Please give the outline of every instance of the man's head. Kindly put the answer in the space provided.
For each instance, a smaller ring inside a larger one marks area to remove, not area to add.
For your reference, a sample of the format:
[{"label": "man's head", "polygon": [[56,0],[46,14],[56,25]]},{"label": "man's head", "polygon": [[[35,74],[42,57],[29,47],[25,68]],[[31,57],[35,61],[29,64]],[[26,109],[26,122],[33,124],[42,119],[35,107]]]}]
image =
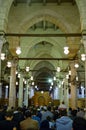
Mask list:
[{"label": "man's head", "polygon": [[10,111],[7,111],[5,116],[6,120],[12,120],[13,116],[13,111],[9,110]]},{"label": "man's head", "polygon": [[30,111],[28,109],[25,113],[26,118],[30,117],[31,119],[31,115],[32,115]]},{"label": "man's head", "polygon": [[60,117],[61,116],[67,116],[67,110],[66,109],[63,109],[59,110]]},{"label": "man's head", "polygon": [[73,122],[73,130],[86,130],[86,120],[84,118],[80,117],[76,117]]}]

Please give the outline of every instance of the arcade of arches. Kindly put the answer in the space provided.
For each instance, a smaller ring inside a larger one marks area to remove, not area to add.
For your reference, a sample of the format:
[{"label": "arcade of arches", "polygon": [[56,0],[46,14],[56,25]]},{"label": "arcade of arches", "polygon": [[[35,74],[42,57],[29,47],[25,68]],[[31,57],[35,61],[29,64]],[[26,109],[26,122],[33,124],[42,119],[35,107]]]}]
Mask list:
[{"label": "arcade of arches", "polygon": [[[10,106],[8,107],[15,106],[20,106],[25,105],[27,106],[31,104],[38,105],[50,105],[48,104],[59,105],[63,99],[65,103],[68,107],[71,106],[72,108],[81,107],[86,108],[86,49],[86,0],[28,0],[0,0],[0,55],[4,54],[5,57],[0,58],[0,105],[7,104]],[[68,47],[68,54],[64,54],[64,47]],[[21,53],[19,54],[15,52],[17,48],[21,49]],[[80,66],[76,68],[75,66],[76,62]],[[81,59],[82,54],[84,54],[84,59]],[[6,65],[10,61],[10,67]]]}]

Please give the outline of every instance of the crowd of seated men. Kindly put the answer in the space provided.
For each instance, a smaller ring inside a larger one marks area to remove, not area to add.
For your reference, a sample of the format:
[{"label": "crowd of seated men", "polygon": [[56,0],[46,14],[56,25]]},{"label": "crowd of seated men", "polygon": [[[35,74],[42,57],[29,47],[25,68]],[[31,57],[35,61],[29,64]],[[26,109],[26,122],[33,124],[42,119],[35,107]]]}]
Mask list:
[{"label": "crowd of seated men", "polygon": [[2,107],[1,105],[0,108],[0,130],[86,130],[86,126],[85,113],[83,109],[78,108],[75,110],[70,109],[72,108],[67,109],[63,103],[62,105],[58,106],[35,106],[33,105],[28,107],[24,106],[22,108],[20,107],[16,108],[12,107],[10,110],[7,106]]}]

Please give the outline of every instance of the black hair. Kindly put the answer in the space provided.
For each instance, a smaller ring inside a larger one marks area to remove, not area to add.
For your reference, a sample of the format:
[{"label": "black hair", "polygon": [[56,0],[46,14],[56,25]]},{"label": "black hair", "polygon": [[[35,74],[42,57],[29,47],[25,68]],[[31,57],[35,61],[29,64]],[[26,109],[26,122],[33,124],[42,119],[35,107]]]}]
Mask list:
[{"label": "black hair", "polygon": [[59,110],[60,117],[61,116],[67,116],[67,110],[65,109],[61,109],[63,110]]},{"label": "black hair", "polygon": [[28,109],[26,112],[25,110],[25,116],[27,117],[31,117],[32,114],[31,113]]},{"label": "black hair", "polygon": [[80,117],[76,117],[73,122],[73,126],[72,124],[73,128],[73,130],[86,130],[86,120],[84,118]]},{"label": "black hair", "polygon": [[6,112],[5,116],[8,117],[12,117],[13,115],[13,111],[10,110]]}]

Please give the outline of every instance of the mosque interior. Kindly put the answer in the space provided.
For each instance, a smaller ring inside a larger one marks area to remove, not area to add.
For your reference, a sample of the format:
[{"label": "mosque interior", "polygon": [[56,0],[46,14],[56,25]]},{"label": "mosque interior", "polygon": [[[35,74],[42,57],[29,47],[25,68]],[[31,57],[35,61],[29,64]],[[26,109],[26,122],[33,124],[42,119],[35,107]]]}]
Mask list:
[{"label": "mosque interior", "polygon": [[57,105],[64,100],[66,105],[75,108],[77,103],[77,107],[85,107],[86,105],[85,99],[86,87],[86,66],[86,35],[85,31],[86,29],[86,13],[85,9],[86,1],[76,0],[9,0],[8,2],[0,0],[1,4],[0,25],[0,44],[2,44],[1,49],[1,58],[0,65],[1,63],[0,81],[0,85],[2,88],[2,94],[0,91],[0,104],[6,103],[10,106],[16,106],[15,104],[22,106],[23,104],[27,106],[30,103],[37,105],[47,105],[50,103]]}]

